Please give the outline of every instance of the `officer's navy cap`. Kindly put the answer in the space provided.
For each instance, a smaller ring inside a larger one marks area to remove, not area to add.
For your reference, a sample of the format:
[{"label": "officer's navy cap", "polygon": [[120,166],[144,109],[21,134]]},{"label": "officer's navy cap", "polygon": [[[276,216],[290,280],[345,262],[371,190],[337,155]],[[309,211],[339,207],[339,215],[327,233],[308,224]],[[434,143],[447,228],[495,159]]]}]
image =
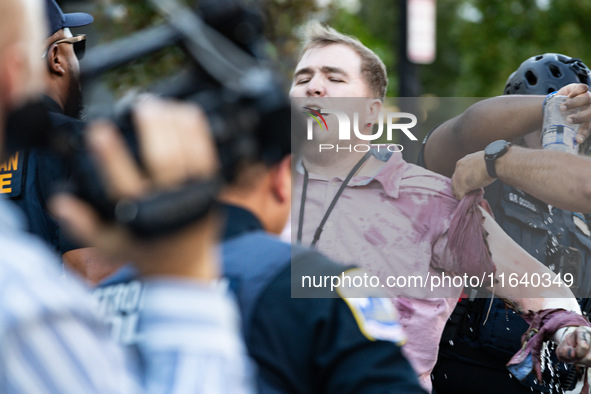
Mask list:
[{"label": "officer's navy cap", "polygon": [[72,13],[64,14],[55,0],[46,0],[46,12],[49,28],[48,37],[52,35],[59,30],[65,28],[81,27],[92,23],[94,19],[90,14],[84,13]]}]

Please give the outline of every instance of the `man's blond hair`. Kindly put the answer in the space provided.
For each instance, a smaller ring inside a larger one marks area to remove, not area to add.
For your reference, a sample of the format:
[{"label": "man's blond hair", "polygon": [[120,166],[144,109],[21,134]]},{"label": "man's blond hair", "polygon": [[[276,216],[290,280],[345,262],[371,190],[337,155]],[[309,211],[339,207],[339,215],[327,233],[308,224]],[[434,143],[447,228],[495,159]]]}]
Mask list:
[{"label": "man's blond hair", "polygon": [[308,49],[323,47],[334,44],[343,44],[354,50],[360,56],[361,62],[361,73],[372,92],[378,98],[383,100],[385,96],[388,83],[386,67],[382,61],[375,53],[360,42],[357,38],[343,34],[328,26],[323,26],[317,21],[311,21],[305,27],[303,33],[303,39],[300,54],[300,59]]}]

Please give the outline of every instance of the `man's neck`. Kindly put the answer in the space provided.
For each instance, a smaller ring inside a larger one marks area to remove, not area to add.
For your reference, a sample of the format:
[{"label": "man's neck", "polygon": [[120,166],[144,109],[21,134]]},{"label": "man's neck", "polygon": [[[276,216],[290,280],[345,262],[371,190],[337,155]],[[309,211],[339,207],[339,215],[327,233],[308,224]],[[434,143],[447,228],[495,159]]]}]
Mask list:
[{"label": "man's neck", "polygon": [[268,232],[269,227],[266,221],[266,216],[263,208],[266,202],[261,195],[253,191],[247,191],[241,190],[237,192],[234,190],[232,191],[227,189],[221,192],[218,198],[219,201],[224,204],[237,207],[247,211],[255,217],[263,229]]}]

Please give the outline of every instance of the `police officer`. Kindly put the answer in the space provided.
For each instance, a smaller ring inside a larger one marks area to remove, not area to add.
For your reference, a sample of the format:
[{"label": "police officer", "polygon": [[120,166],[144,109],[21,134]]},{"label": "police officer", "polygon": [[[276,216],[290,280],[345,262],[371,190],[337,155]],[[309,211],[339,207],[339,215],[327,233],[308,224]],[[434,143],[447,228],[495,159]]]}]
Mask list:
[{"label": "police officer", "polygon": [[[66,264],[94,282],[101,278],[113,270],[112,262],[99,255],[95,249],[82,247],[68,238],[47,210],[47,202],[57,185],[70,177],[70,170],[56,154],[39,148],[21,150],[12,155],[5,163],[0,164],[0,195],[8,197],[19,206],[26,216],[29,231],[38,236],[54,247],[57,252],[63,255],[63,259]],[[70,28],[85,26],[93,22],[93,17],[85,13],[72,13],[64,14],[55,0],[45,0],[45,7],[47,24],[49,28],[44,53],[46,90],[43,101],[53,127],[58,128],[70,134],[80,134],[86,125],[80,119],[82,107],[79,61],[84,56],[86,40],[85,35],[72,35]]]},{"label": "police officer", "polygon": [[[93,16],[84,13],[64,14],[54,0],[47,0],[45,3],[47,20],[49,27],[46,44],[46,49],[43,55],[46,65],[46,89],[44,99],[53,126],[64,128],[73,133],[80,133],[84,126],[83,122],[78,119],[81,104],[78,59],[84,54],[85,36],[73,37],[69,28],[92,24]],[[39,236],[52,245],[60,252],[64,253],[74,248],[62,235],[55,220],[48,214],[46,204],[55,182],[63,177],[66,170],[55,155],[38,149],[32,149],[18,151],[0,166],[0,194],[10,198],[25,212],[29,225],[29,231]]]},{"label": "police officer", "polygon": [[[483,298],[474,299],[475,290],[467,290],[467,297],[460,302],[449,320],[441,340],[438,362],[433,374],[433,385],[438,393],[479,392],[483,393],[514,392],[530,393],[532,389],[544,392],[551,392],[551,384],[557,389],[572,389],[577,378],[575,369],[566,370],[557,363],[552,367],[559,370],[557,374],[550,374],[548,368],[545,378],[546,384],[530,382],[529,387],[521,384],[507,372],[505,365],[521,345],[521,334],[529,327],[523,319],[504,306],[503,302],[497,299]],[[492,208],[496,219],[504,231],[532,255],[554,271],[563,275],[569,273],[575,278],[573,290],[577,294],[591,295],[591,269],[585,269],[591,262],[591,233],[585,216],[580,213],[558,209],[514,187],[498,181],[485,188],[485,196]],[[504,94],[544,95],[557,90],[569,83],[590,83],[590,71],[580,60],[557,54],[551,53],[528,58],[508,79]],[[512,143],[532,148],[539,148],[540,130],[513,141]],[[511,148],[508,143],[498,141],[490,145],[485,152],[496,149],[498,155]],[[421,153],[418,164],[434,163],[424,149]],[[579,300],[584,314],[589,312],[588,300]],[[432,164],[429,169],[437,170]]]},{"label": "police officer", "polygon": [[276,237],[285,226],[291,204],[291,157],[287,154],[273,162],[265,161],[244,167],[236,181],[222,193],[227,220],[223,241],[223,260],[225,276],[229,279],[231,289],[236,293],[242,314],[244,335],[249,353],[260,368],[257,382],[260,393],[375,393],[379,392],[408,393],[425,392],[419,385],[414,371],[402,354],[400,346],[403,340],[402,328],[396,320],[396,311],[385,294],[363,290],[358,294],[342,283],[335,292],[326,282],[318,287],[303,285],[304,278],[318,285],[323,277],[337,278],[364,276],[361,270],[334,263],[315,251],[290,246]]}]

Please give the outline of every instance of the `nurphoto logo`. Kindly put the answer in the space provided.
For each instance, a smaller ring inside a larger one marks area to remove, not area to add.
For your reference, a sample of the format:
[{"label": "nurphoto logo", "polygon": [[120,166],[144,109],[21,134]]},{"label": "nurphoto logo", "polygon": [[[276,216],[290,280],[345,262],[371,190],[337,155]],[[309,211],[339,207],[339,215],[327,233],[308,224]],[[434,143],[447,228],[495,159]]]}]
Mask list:
[{"label": "nurphoto logo", "polygon": [[[315,109],[308,107],[303,107],[304,113],[308,115],[307,124],[307,140],[312,141],[314,138],[314,128],[316,123],[324,132],[338,132],[338,141],[351,141],[352,137],[351,130],[354,134],[354,138],[363,141],[375,141],[382,138],[385,129],[386,137],[386,143],[374,144],[364,144],[348,145],[325,143],[319,143],[319,152],[330,150],[354,150],[358,152],[370,150],[370,145],[386,147],[390,152],[403,151],[403,146],[399,144],[394,144],[393,139],[394,131],[401,131],[410,141],[418,141],[417,137],[409,130],[417,124],[417,119],[415,115],[405,112],[389,112],[385,114],[381,110],[377,120],[377,131],[375,127],[372,133],[363,132],[365,124],[360,124],[360,117],[358,112],[353,112],[353,123],[345,111],[334,109]],[[338,131],[330,130],[324,116],[334,115],[338,123]],[[398,123],[402,120],[410,120],[409,122],[403,123]]]},{"label": "nurphoto logo", "polygon": [[[310,130],[312,123],[311,124],[312,119],[314,119],[320,127],[322,130],[322,124],[324,124],[325,130],[328,131],[328,126],[325,119],[324,118],[320,112],[308,107],[302,107],[306,110],[310,112],[303,112],[305,113],[311,117],[308,121],[309,125],[308,126],[308,135],[310,135]],[[320,122],[321,119],[323,123]],[[310,139],[312,138],[307,138]]]}]

